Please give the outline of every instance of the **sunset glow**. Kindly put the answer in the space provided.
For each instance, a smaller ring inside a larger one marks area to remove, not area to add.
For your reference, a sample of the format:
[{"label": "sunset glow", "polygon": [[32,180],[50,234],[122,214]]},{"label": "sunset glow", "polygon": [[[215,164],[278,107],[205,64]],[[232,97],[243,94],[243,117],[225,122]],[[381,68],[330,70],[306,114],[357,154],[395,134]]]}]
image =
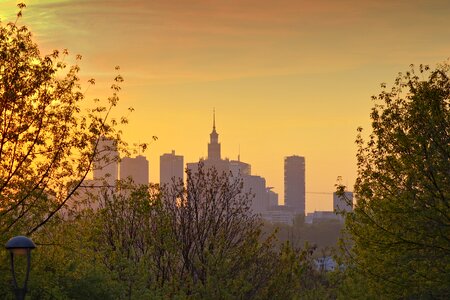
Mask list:
[{"label": "sunset glow", "polygon": [[[129,117],[131,123],[124,128],[124,137],[129,143],[150,142],[150,147],[145,154],[150,162],[150,181],[159,182],[159,156],[172,150],[184,156],[184,162],[193,162],[207,155],[207,145],[212,127],[212,111],[216,109],[216,126],[222,148],[222,156],[234,159],[238,157],[252,165],[252,173],[266,178],[267,186],[273,186],[283,203],[283,161],[285,156],[300,155],[306,157],[306,211],[332,210],[332,194],[338,175],[351,190],[356,177],[355,140],[357,126],[370,129],[369,115],[372,105],[371,96],[380,92],[380,82],[391,83],[399,71],[407,71],[409,64],[436,64],[450,57],[450,1],[360,1],[234,0],[230,1],[182,0],[129,1],[43,0],[26,2],[27,6],[20,22],[29,27],[44,54],[56,49],[68,49],[74,60],[76,54],[82,54],[81,73],[85,80],[94,77],[98,83],[86,93],[88,98],[108,97],[110,84],[115,75],[114,66],[119,65],[125,80],[117,115],[127,115],[128,106],[136,109]],[[0,17],[2,22],[15,21],[16,1],[0,0]],[[158,141],[152,141],[152,136],[158,136]]]}]

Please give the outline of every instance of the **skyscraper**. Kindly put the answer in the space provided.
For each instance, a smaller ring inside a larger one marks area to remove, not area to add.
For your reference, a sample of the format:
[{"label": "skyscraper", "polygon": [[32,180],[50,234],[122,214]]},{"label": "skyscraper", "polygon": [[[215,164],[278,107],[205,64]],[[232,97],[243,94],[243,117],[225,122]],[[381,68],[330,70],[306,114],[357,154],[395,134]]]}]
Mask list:
[{"label": "skyscraper", "polygon": [[160,185],[169,184],[171,183],[173,179],[177,182],[180,180],[183,181],[184,177],[184,172],[183,168],[184,164],[183,160],[183,156],[179,155],[175,155],[175,151],[173,149],[172,152],[164,154],[160,156]]},{"label": "skyscraper", "polygon": [[[203,164],[206,169],[214,168],[220,174],[224,173],[228,174],[230,170],[230,164],[228,159],[221,159],[221,146],[218,140],[218,134],[216,130],[215,121],[215,110],[213,113],[213,129],[210,135],[210,141],[208,144],[208,155],[207,159],[202,159],[200,160]],[[187,169],[194,173],[197,172],[199,163],[187,163]]]},{"label": "skyscraper", "polygon": [[333,195],[333,207],[335,212],[345,211],[350,213],[353,209],[353,193],[351,192],[345,191],[343,197],[339,197],[334,191]]},{"label": "skyscraper", "polygon": [[126,157],[121,160],[120,167],[120,179],[123,180],[129,177],[137,184],[141,185],[142,184],[147,185],[149,182],[149,163],[145,156],[139,155],[135,158]]},{"label": "skyscraper", "polygon": [[221,160],[221,146],[219,142],[218,141],[218,133],[216,132],[215,121],[215,110],[213,113],[213,130],[210,135],[210,142],[208,145],[208,160],[212,160],[217,161]]},{"label": "skyscraper", "polygon": [[251,175],[251,165],[247,163],[243,162],[242,162],[239,160],[232,160],[229,162],[231,175],[235,177],[247,175]]},{"label": "skyscraper", "polygon": [[267,194],[268,200],[268,204],[269,208],[273,208],[278,206],[278,194],[272,190],[274,188],[272,187],[266,187]]},{"label": "skyscraper", "polygon": [[[250,194],[251,208],[252,212],[260,214],[265,212],[269,208],[270,204],[269,203],[277,204],[278,198],[277,194],[267,189],[266,185],[266,181],[263,177],[251,175],[251,165],[240,160],[240,154],[237,160],[222,159],[221,154],[221,145],[218,139],[219,135],[216,130],[215,111],[213,111],[212,130],[210,134],[210,141],[208,144],[208,155],[206,159],[202,159],[198,162],[191,163],[187,163],[187,169],[194,174],[194,173],[198,172],[199,164],[202,164],[206,170],[214,168],[219,175],[233,176],[228,178],[231,180],[242,179],[242,187],[241,194]],[[161,161],[161,167],[163,166],[162,159]],[[163,177],[161,177],[161,182],[163,182]]]},{"label": "skyscraper", "polygon": [[[96,151],[96,155],[94,159],[92,168],[93,180],[85,179],[75,192],[65,204],[65,205],[60,212],[64,218],[71,218],[71,211],[79,211],[87,208],[88,207],[95,210],[99,208],[98,198],[92,196],[98,195],[102,188],[107,188],[111,190],[115,189],[118,178],[119,153],[117,149],[117,144],[115,140],[103,136],[99,139]],[[73,190],[73,185],[78,183],[74,181],[69,187],[69,191]]]},{"label": "skyscraper", "polygon": [[251,204],[251,208],[253,213],[261,213],[267,210],[269,206],[269,200],[268,198],[265,179],[263,177],[252,175],[242,175],[243,183],[242,193],[250,193]]},{"label": "skyscraper", "polygon": [[291,156],[285,157],[284,166],[284,176],[285,198],[285,205],[293,209],[298,214],[305,215],[305,157],[295,155]]},{"label": "skyscraper", "polygon": [[101,137],[98,144],[97,149],[97,154],[94,161],[93,166],[93,179],[97,181],[101,181],[109,186],[114,186],[118,178],[118,166],[119,154],[117,149],[117,145],[115,141],[109,138]]}]

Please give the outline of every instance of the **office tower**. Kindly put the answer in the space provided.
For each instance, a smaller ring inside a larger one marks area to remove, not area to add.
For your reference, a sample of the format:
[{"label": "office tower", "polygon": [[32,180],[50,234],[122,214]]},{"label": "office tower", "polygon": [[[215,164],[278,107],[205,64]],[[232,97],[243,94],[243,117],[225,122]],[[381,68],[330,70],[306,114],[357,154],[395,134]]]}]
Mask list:
[{"label": "office tower", "polygon": [[267,192],[268,202],[268,207],[271,208],[278,206],[278,194],[272,190],[274,188],[272,187],[268,187],[266,188]]},{"label": "office tower", "polygon": [[333,193],[333,207],[335,212],[345,211],[350,213],[353,209],[353,193],[351,192],[344,192],[344,193],[343,197],[339,197],[336,193]]},{"label": "office tower", "polygon": [[239,161],[241,160],[235,161],[236,160],[231,160],[229,163],[229,168],[232,175],[234,177],[242,176],[251,174],[251,165],[247,163],[243,162]]},{"label": "office tower", "polygon": [[257,214],[265,212],[268,208],[269,204],[269,200],[267,194],[266,183],[265,179],[259,176],[251,175],[245,175],[242,177],[243,181],[243,187],[242,192],[250,194],[252,212]]},{"label": "office tower", "polygon": [[149,182],[149,163],[147,159],[143,155],[139,155],[135,158],[126,157],[121,160],[120,167],[120,179],[122,180],[126,179],[130,177],[135,184],[142,185],[147,185]]},{"label": "office tower", "polygon": [[284,166],[284,177],[285,199],[285,205],[290,207],[298,214],[305,215],[305,158],[300,156],[295,155],[293,156],[285,157]]},{"label": "office tower", "polygon": [[119,154],[117,148],[117,143],[112,139],[101,137],[97,146],[97,154],[93,163],[93,179],[102,182],[108,186],[113,187],[118,178],[118,166]]},{"label": "office tower", "polygon": [[160,156],[160,185],[170,184],[174,181],[177,182],[184,179],[184,172],[183,168],[184,164],[183,160],[183,156],[179,155],[175,155],[175,151],[173,149],[172,152],[164,154]]}]

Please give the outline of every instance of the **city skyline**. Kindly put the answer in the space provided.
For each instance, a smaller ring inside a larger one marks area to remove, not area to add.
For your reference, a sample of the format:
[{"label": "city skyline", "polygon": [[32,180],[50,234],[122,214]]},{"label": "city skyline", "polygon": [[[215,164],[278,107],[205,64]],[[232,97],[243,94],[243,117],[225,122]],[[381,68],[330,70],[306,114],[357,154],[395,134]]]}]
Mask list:
[{"label": "city skyline", "polygon": [[[406,71],[411,63],[435,65],[449,57],[450,41],[445,38],[450,32],[450,3],[446,1],[297,1],[291,0],[197,1],[98,1],[43,0],[39,1],[24,1],[27,5],[20,23],[29,27],[43,54],[49,53],[54,49],[69,49],[68,63],[79,53],[84,57],[80,65],[83,83],[93,77],[97,83],[88,90],[85,97],[106,99],[110,94],[109,87],[115,74],[114,65],[120,65],[125,80],[115,116],[127,115],[127,107],[135,107],[135,112],[128,116],[131,122],[123,129],[125,140],[131,143],[150,141],[152,136],[159,137],[145,153],[152,169],[159,170],[159,155],[174,149],[190,162],[206,156],[206,145],[211,122],[211,110],[215,106],[223,153],[232,160],[240,157],[251,164],[253,174],[264,176],[283,201],[283,158],[295,154],[307,157],[306,191],[328,194],[307,194],[306,211],[333,209],[329,200],[338,176],[342,176],[342,183],[352,186],[356,177],[356,127],[361,126],[370,131],[371,95],[380,93],[380,82],[392,83],[398,71]],[[0,17],[2,21],[15,21],[16,1],[0,1]],[[158,181],[157,172],[151,172],[150,181]]]},{"label": "city skyline", "polygon": [[[262,213],[264,218],[272,219],[273,215],[280,216],[281,211],[289,211],[290,215],[285,218],[291,218],[296,214],[305,215],[306,211],[305,170],[305,157],[294,155],[284,157],[284,201],[279,201],[279,195],[271,190],[275,187],[266,186],[266,178],[251,174],[251,164],[241,161],[238,154],[238,160],[221,159],[221,144],[219,140],[219,134],[216,130],[215,111],[213,109],[212,124],[212,130],[208,147],[208,154],[206,158],[200,158],[198,162],[189,162],[184,165],[184,155],[176,155],[174,151],[160,155],[159,181],[152,181],[161,185],[169,185],[180,180],[183,182],[184,169],[188,169],[192,172],[196,172],[201,161],[206,168],[214,168],[220,173],[227,173],[234,177],[241,177],[243,181],[242,193],[253,193],[252,208],[255,213]],[[123,157],[114,164],[108,163],[105,169],[93,169],[93,179],[118,180],[117,174],[123,180],[129,177],[137,184],[144,184],[151,183],[149,176],[150,170],[149,163],[145,156],[139,155],[134,158],[127,156]],[[118,157],[117,149],[111,140],[102,139],[98,145],[101,156],[107,158]],[[332,205],[336,210],[336,193],[333,193]]]}]

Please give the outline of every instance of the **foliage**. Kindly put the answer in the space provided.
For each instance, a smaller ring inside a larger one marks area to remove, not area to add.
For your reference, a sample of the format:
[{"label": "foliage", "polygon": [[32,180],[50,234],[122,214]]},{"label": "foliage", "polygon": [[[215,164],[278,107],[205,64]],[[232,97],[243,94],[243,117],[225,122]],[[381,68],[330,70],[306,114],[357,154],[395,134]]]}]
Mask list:
[{"label": "foliage", "polygon": [[137,186],[129,181],[119,181],[116,188],[99,188],[87,197],[98,203],[98,210],[85,209],[67,219],[45,227],[35,235],[44,245],[35,254],[30,286],[30,296],[41,299],[165,299],[302,299],[333,298],[327,275],[316,270],[313,260],[314,247],[295,248],[289,242],[277,247],[274,235],[264,238],[261,234],[261,222],[250,210],[248,195],[241,193],[241,180],[219,174],[214,170],[200,167],[198,173],[188,175],[188,183],[185,188],[180,182],[162,190],[157,186]]},{"label": "foliage", "polygon": [[450,294],[449,280],[450,276],[450,156],[450,96],[449,65],[445,63],[430,71],[427,66],[420,66],[418,74],[414,68],[404,74],[399,74],[392,89],[388,91],[384,89],[374,100],[378,102],[372,110],[372,132],[367,143],[359,133],[357,140],[358,177],[355,186],[357,204],[353,213],[347,215],[346,227],[353,244],[348,250],[349,272],[354,278],[364,276],[365,287],[360,297],[371,295],[375,298],[448,298]]},{"label": "foliage", "polygon": [[259,245],[259,227],[257,218],[250,213],[248,195],[241,194],[241,181],[232,179],[225,175],[220,176],[214,169],[205,170],[201,166],[196,174],[188,173],[188,183],[186,187],[180,182],[159,192],[153,186],[145,191],[144,186],[136,187],[129,183],[120,183],[119,190],[111,194],[103,193],[100,225],[99,240],[100,249],[106,256],[105,262],[110,270],[117,275],[118,282],[128,283],[126,298],[140,298],[135,294],[146,290],[154,294],[174,295],[198,298],[212,298],[219,297],[232,298],[237,295],[256,294],[259,288],[269,279],[270,269],[256,273],[251,271],[266,264],[269,260],[265,256],[271,252],[268,244]]},{"label": "foliage", "polygon": [[118,182],[116,188],[102,188],[95,201],[99,201],[100,210],[93,216],[97,221],[94,231],[93,238],[95,245],[95,250],[102,254],[102,262],[112,276],[114,281],[118,282],[120,287],[120,293],[118,298],[139,299],[143,297],[148,288],[153,276],[152,272],[148,269],[148,260],[153,247],[152,227],[158,218],[163,216],[156,216],[157,211],[152,206],[159,196],[156,188],[152,186],[148,187],[144,185],[136,186],[129,180]]},{"label": "foliage", "polygon": [[[112,88],[112,95],[105,106],[95,99],[94,103],[87,103],[81,88],[78,65],[68,66],[65,60],[69,54],[67,50],[60,52],[56,50],[47,55],[41,55],[37,45],[33,42],[31,32],[24,26],[20,26],[16,23],[0,24],[0,243],[4,243],[8,237],[18,234],[31,234],[41,227],[54,217],[56,213],[79,186],[89,171],[96,154],[96,147],[101,136],[114,137],[116,141],[120,141],[120,135],[108,121],[110,110],[117,105],[119,86],[123,79],[119,74],[115,79]],[[20,4],[19,18],[25,5]],[[86,111],[81,109],[82,105],[91,107]],[[78,55],[77,62],[82,58]],[[92,85],[95,80],[89,80]]]},{"label": "foliage", "polygon": [[[103,256],[95,250],[95,231],[91,228],[96,228],[98,221],[93,217],[92,212],[85,211],[75,220],[65,220],[57,219],[34,234],[33,239],[39,243],[37,249],[32,252],[30,280],[27,294],[32,299],[116,299],[120,292],[120,287],[102,262]],[[8,299],[12,296],[10,285],[11,274],[6,259],[0,265],[4,269],[0,274],[0,299]]]}]

